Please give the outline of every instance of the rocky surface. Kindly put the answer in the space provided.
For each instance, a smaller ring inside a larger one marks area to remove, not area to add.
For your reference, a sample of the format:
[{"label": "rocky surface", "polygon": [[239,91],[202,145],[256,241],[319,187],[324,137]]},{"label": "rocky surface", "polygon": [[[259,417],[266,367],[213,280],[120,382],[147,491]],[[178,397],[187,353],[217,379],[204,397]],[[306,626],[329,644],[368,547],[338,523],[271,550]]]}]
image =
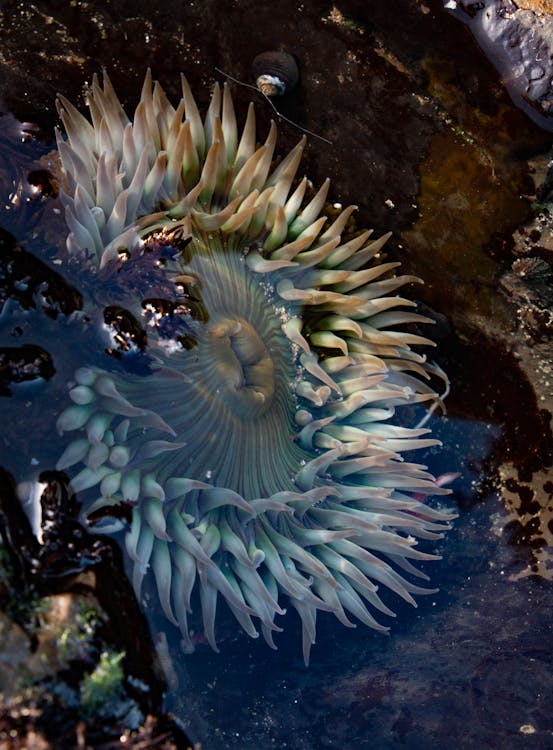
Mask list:
[{"label": "rocky surface", "polygon": [[457,0],[449,0],[445,6],[467,24],[477,40],[497,69],[515,102],[520,106],[542,127],[553,129],[553,91],[552,82],[553,20],[543,5],[529,3],[524,6],[509,0],[490,0],[478,3],[457,2]]},{"label": "rocky surface", "polygon": [[0,743],[1,750],[68,750],[91,747],[104,748],[127,747],[178,750],[193,746],[173,720],[161,712],[162,671],[128,582],[122,574],[122,560],[117,546],[86,534],[75,519],[76,506],[68,496],[63,475],[42,476],[43,489],[40,501],[40,543],[16,498],[12,480],[3,470],[0,474]]},{"label": "rocky surface", "polygon": [[[538,646],[546,631],[538,613],[550,613],[552,485],[552,196],[548,167],[553,136],[516,107],[466,26],[445,10],[441,0],[383,2],[231,3],[168,1],[157,7],[143,1],[5,2],[0,8],[0,96],[4,102],[0,147],[5,166],[0,177],[1,216],[0,303],[8,302],[0,323],[0,380],[4,428],[0,441],[0,464],[14,474],[38,461],[41,472],[60,451],[54,427],[66,381],[84,346],[65,323],[81,307],[78,270],[55,266],[53,247],[63,228],[56,213],[55,184],[45,172],[57,117],[53,102],[58,91],[81,103],[84,83],[105,66],[126,103],[133,107],[148,64],[171,97],[177,95],[179,71],[185,71],[202,107],[208,101],[210,84],[225,73],[249,83],[251,62],[259,51],[283,48],[298,57],[301,76],[299,87],[277,105],[298,127],[279,122],[279,148],[289,149],[307,128],[333,144],[311,137],[303,167],[316,185],[331,176],[333,200],[358,204],[357,223],[395,233],[388,252],[427,282],[411,290],[436,323],[437,359],[451,375],[448,421],[443,422],[444,466],[462,471],[455,498],[461,513],[457,534],[444,547],[444,587],[452,592],[436,609],[422,606],[423,618],[409,623],[385,644],[362,640],[360,629],[346,640],[328,627],[308,675],[293,663],[286,642],[275,659],[229,638],[230,658],[204,652],[185,660],[161,632],[156,639],[176,708],[210,747],[230,747],[241,731],[245,747],[257,747],[269,736],[283,747],[308,748],[318,743],[317,721],[329,742],[364,745],[370,727],[377,747],[436,747],[453,737],[459,747],[548,748],[552,730],[548,703],[531,681],[532,665],[548,693],[550,660]],[[13,564],[23,569],[42,555],[35,584],[57,613],[69,593],[67,628],[83,594],[53,583],[52,571],[86,589],[86,604],[117,622],[103,644],[126,654],[124,673],[154,687],[155,700],[141,709],[144,733],[155,731],[147,715],[160,712],[161,688],[146,630],[129,634],[122,621],[141,622],[137,609],[120,611],[98,594],[106,580],[119,592],[126,586],[120,563],[101,568],[102,555],[117,552],[86,537],[69,555],[64,545],[39,553],[28,534],[13,540]],[[22,689],[5,701],[0,748],[12,731],[40,734],[41,742],[52,742],[39,726],[41,716],[51,717],[35,693],[27,701]],[[6,612],[0,624],[20,661],[34,663],[25,622]],[[68,725],[74,746],[112,741],[91,736],[74,713]],[[103,647],[96,645],[75,672],[81,679],[99,664]],[[254,91],[232,84],[237,110],[242,114]],[[258,97],[257,110],[261,135],[275,113]],[[80,568],[83,552],[94,557],[94,584]],[[47,662],[50,676],[64,672],[55,652]],[[253,692],[260,670],[269,682]],[[8,664],[3,650],[3,669],[19,669],[17,659]],[[11,517],[3,525],[11,533],[19,527]],[[20,429],[22,412],[33,430]],[[75,532],[74,518],[62,535]],[[510,684],[510,699],[498,688]]]}]

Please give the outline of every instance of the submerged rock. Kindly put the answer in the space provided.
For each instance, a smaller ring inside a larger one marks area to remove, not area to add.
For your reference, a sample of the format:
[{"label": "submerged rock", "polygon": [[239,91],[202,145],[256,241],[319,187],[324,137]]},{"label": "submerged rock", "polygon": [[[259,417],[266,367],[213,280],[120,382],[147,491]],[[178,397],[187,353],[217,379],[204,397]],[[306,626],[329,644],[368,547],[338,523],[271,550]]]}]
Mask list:
[{"label": "submerged rock", "polygon": [[552,62],[553,44],[553,18],[525,7],[521,8],[511,0],[487,0],[483,2],[465,2],[461,0],[449,0],[444,5],[468,25],[481,47],[501,75],[505,85],[514,101],[539,125],[553,131],[553,66]]},{"label": "submerged rock", "polygon": [[3,471],[0,475],[0,702],[0,749],[7,750],[22,748],[68,750],[78,747],[114,748],[123,746],[131,748],[178,750],[191,747],[191,743],[171,718],[161,712],[161,681],[153,648],[148,649],[148,636],[138,611],[129,611],[135,604],[127,582],[113,556],[117,557],[116,548],[85,533],[74,518],[76,507],[66,494],[61,476],[42,476],[42,486],[39,542],[16,499],[11,479]]}]

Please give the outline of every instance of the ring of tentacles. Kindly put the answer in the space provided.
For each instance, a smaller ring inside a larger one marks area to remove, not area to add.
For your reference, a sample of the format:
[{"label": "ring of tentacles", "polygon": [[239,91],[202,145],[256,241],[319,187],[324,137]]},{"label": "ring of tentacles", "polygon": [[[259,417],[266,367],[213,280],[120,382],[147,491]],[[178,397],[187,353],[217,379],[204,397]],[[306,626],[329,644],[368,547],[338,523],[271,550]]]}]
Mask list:
[{"label": "ring of tentacles", "polygon": [[412,415],[419,402],[440,402],[429,380],[442,373],[413,348],[432,344],[415,330],[428,319],[413,311],[414,304],[395,292],[414,277],[395,275],[396,262],[381,262],[386,236],[373,240],[369,231],[345,232],[354,206],[328,219],[328,181],[317,191],[297,176],[304,140],[279,161],[275,160],[276,128],[273,122],[264,144],[257,145],[253,106],[239,134],[230,91],[216,86],[203,121],[185,78],[176,109],[148,72],[133,119],[128,118],[105,73],[102,84],[95,78],[87,94],[90,120],[60,95],[58,106],[67,137],[58,134],[69,255],[84,258],[100,283],[102,270],[114,264],[125,274],[125,258],[157,240],[183,248],[166,270],[185,300],[190,336],[187,345],[165,353],[149,377],[87,366],[78,369],[68,391],[72,402],[59,416],[58,429],[72,437],[57,466],[71,472],[73,489],[90,497],[87,514],[124,503],[133,510],[125,541],[138,597],[144,575],[152,569],[163,613],[180,628],[185,651],[194,648],[189,624],[192,607],[200,608],[205,636],[215,650],[216,605],[222,599],[246,633],[255,638],[260,630],[270,647],[286,607],[293,606],[301,618],[305,661],[315,640],[317,612],[331,612],[348,628],[357,620],[381,632],[388,629],[375,618],[394,614],[378,593],[382,586],[414,605],[413,595],[429,591],[412,581],[426,577],[411,562],[437,557],[417,549],[417,539],[439,539],[453,516],[420,500],[444,492],[424,466],[401,455],[436,444],[424,427],[399,424],[393,417],[402,406]]}]

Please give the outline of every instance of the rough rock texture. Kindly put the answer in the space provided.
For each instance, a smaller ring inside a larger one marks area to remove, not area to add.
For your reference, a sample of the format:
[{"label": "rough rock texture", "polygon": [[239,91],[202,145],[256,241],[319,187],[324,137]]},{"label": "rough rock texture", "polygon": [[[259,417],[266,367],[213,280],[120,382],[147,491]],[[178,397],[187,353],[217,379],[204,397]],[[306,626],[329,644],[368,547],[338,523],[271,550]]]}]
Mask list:
[{"label": "rough rock texture", "polygon": [[553,13],[553,3],[549,0],[520,0],[517,4],[519,8],[532,11],[536,13],[545,13],[549,14]]},{"label": "rough rock texture", "polygon": [[18,748],[68,750],[77,747],[115,748],[120,746],[174,750],[190,748],[191,744],[173,720],[161,712],[162,672],[153,648],[149,643],[148,631],[131,592],[130,585],[121,574],[122,561],[117,547],[85,533],[75,518],[76,505],[67,494],[63,475],[43,475],[44,488],[40,503],[40,544],[17,499],[12,481],[5,471],[0,471],[0,702],[0,749],[11,750]]},{"label": "rough rock texture", "polygon": [[552,84],[553,20],[548,14],[547,3],[516,3],[511,0],[494,0],[478,3],[449,0],[445,6],[468,25],[478,42],[496,67],[515,102],[525,110],[542,127],[553,129],[553,88]]},{"label": "rough rock texture", "polygon": [[[92,326],[77,337],[65,315],[80,308],[79,272],[52,264],[53,248],[61,230],[43,174],[39,194],[30,191],[27,176],[32,162],[51,148],[51,133],[57,118],[53,102],[57,90],[78,102],[84,82],[105,65],[127,104],[135,103],[147,64],[173,97],[183,69],[204,108],[218,68],[249,83],[251,60],[264,49],[285,49],[298,56],[301,78],[297,90],[276,104],[289,119],[331,141],[332,146],[311,137],[303,168],[316,184],[331,176],[333,200],[359,204],[358,224],[395,232],[389,252],[427,282],[411,291],[436,321],[437,357],[453,379],[448,418],[436,427],[445,444],[442,470],[460,469],[455,498],[462,516],[444,545],[442,593],[420,607],[420,619],[405,611],[390,640],[375,640],[355,631],[346,639],[321,620],[321,632],[309,673],[294,661],[296,638],[281,639],[277,655],[223,633],[223,654],[203,652],[198,634],[198,654],[185,660],[153,616],[152,625],[170,684],[172,705],[210,748],[278,746],[299,748],[348,746],[389,748],[456,747],[549,748],[551,740],[551,657],[545,646],[553,610],[549,581],[551,538],[551,299],[552,205],[547,167],[552,137],[514,106],[495,70],[475,43],[467,27],[443,9],[442,0],[389,2],[358,0],[304,3],[215,2],[95,2],[5,2],[0,8],[0,95],[13,118],[2,117],[0,148],[4,165],[0,183],[2,241],[11,261],[0,266],[0,288],[11,301],[0,322],[0,346],[9,349],[3,384],[13,395],[2,399],[4,429],[0,439],[0,464],[16,474],[37,461],[46,470],[61,450],[54,426],[69,375],[97,334]],[[18,347],[33,345],[49,353],[55,371],[50,378],[36,377],[29,390],[13,376]],[[288,150],[301,136],[296,127],[280,123],[279,149]],[[261,138],[275,114],[261,98],[256,102]],[[242,116],[253,91],[233,84],[233,95]],[[122,309],[114,312],[122,341],[132,338]],[[37,123],[22,134],[19,122]]]}]

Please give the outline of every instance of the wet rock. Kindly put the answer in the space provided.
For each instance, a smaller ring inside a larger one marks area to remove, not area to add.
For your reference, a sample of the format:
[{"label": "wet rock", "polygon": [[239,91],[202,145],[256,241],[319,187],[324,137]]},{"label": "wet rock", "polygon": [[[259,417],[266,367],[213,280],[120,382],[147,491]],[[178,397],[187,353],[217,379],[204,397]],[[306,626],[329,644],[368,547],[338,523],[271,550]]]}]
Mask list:
[{"label": "wet rock", "polygon": [[519,324],[519,331],[530,341],[553,334],[553,285],[551,281],[553,274],[553,270],[547,261],[535,256],[530,256],[515,260],[512,265],[512,270],[504,274],[500,280],[500,286],[507,296],[511,304],[516,306],[516,313]]},{"label": "wet rock", "polygon": [[133,350],[144,351],[147,343],[147,334],[133,314],[129,311],[114,305],[109,305],[104,310],[104,320],[110,332],[110,334],[115,346],[106,349],[107,353],[120,358],[123,353]]},{"label": "wet rock", "polygon": [[[462,0],[449,0],[445,6],[467,24],[489,58],[496,67],[515,102],[524,109],[542,127],[553,129],[553,67],[551,60],[553,49],[553,20],[541,11],[551,12],[551,8],[541,7],[539,3],[516,3],[511,0],[488,0],[476,3]],[[534,4],[534,10],[529,9]]]},{"label": "wet rock", "polygon": [[26,345],[19,347],[0,347],[0,395],[10,394],[9,383],[18,383],[40,379],[49,380],[56,372],[51,357],[47,351],[36,345]]},{"label": "wet rock", "polygon": [[29,639],[22,627],[12,620],[4,613],[0,611],[0,636],[3,646],[0,658],[0,691],[8,700],[18,689],[21,675],[30,656],[29,649]]},{"label": "wet rock", "polygon": [[[520,261],[536,258],[548,262],[551,227],[546,210],[540,224],[527,224],[535,197],[529,158],[551,147],[551,135],[535,127],[509,100],[498,77],[463,25],[444,11],[442,1],[385,3],[347,0],[331,7],[326,3],[228,4],[221,24],[221,5],[213,0],[186,4],[173,0],[156,7],[147,2],[87,3],[37,2],[32,5],[6,0],[0,12],[2,40],[0,91],[20,118],[31,118],[51,132],[57,118],[52,102],[58,90],[82,104],[83,83],[105,64],[127,105],[135,102],[146,65],[151,65],[172,99],[178,96],[178,73],[184,69],[204,109],[216,67],[248,82],[252,59],[264,49],[286,49],[298,57],[302,74],[299,85],[279,106],[286,117],[332,141],[332,147],[311,138],[304,167],[317,185],[330,175],[333,199],[360,204],[358,223],[396,233],[388,252],[427,282],[414,291],[440,322],[441,360],[452,377],[451,422],[463,421],[458,436],[446,433],[448,468],[460,466],[469,477],[457,495],[464,516],[444,550],[453,599],[451,613],[440,617],[438,600],[419,610],[418,633],[383,641],[364,640],[359,628],[348,640],[327,630],[328,653],[339,655],[334,665],[294,671],[282,647],[274,662],[254,646],[233,643],[234,662],[202,652],[186,660],[157,641],[171,682],[195,689],[179,693],[179,713],[200,725],[214,713],[224,713],[205,734],[216,748],[235,745],[237,725],[246,726],[251,747],[260,747],[273,730],[275,743],[317,742],[313,727],[322,727],[323,741],[346,747],[369,732],[375,744],[424,747],[454,738],[463,746],[517,747],[530,701],[541,707],[536,685],[525,703],[524,684],[512,689],[518,708],[497,728],[505,703],[492,727],[484,709],[501,685],[501,674],[514,675],[514,660],[485,661],[491,642],[510,654],[544,633],[535,622],[543,611],[536,606],[533,631],[526,636],[534,609],[526,604],[525,590],[497,573],[505,559],[508,573],[531,571],[549,545],[550,404],[545,363],[552,358],[547,341],[536,341],[537,329],[527,324],[527,347],[516,310],[524,294],[537,294],[532,303],[545,310],[545,290],[521,272]],[[75,513],[63,511],[72,498],[52,494],[45,512],[52,530],[42,548],[11,510],[3,528],[21,579],[49,594],[72,584],[92,590],[113,623],[105,638],[117,652],[126,650],[130,676],[148,671],[141,683],[157,684],[148,665],[150,644],[138,612],[127,597],[117,551],[90,537],[76,538]],[[143,327],[141,300],[156,300],[150,315],[174,336],[175,298],[171,290],[113,302],[107,277],[92,303],[118,308],[110,322],[123,348],[139,341]],[[36,435],[50,445],[55,420],[44,416],[72,372],[80,337],[90,349],[99,344],[89,328],[64,339],[47,396],[26,424],[42,425],[5,443],[30,458],[28,443]],[[7,708],[1,727],[51,742],[37,724],[39,715],[74,746],[108,741],[73,715],[71,724],[56,723],[57,704],[48,712],[22,701]],[[250,693],[241,677],[274,672],[259,663],[281,669],[282,683],[264,694],[252,676]],[[491,532],[484,508],[492,488],[507,506],[496,505],[500,521]],[[467,445],[467,428],[482,420],[491,435],[486,445]],[[280,122],[279,151],[288,149],[300,136],[299,128]],[[256,105],[261,135],[275,114],[261,98]],[[235,83],[233,92],[240,117],[253,93]],[[47,256],[47,246],[35,242],[31,252],[37,264]],[[61,276],[78,289],[78,273],[64,265]],[[549,743],[547,716],[536,742]],[[523,656],[523,673],[529,680],[532,656]],[[345,674],[354,654],[357,674]],[[134,316],[125,328],[122,309]],[[15,170],[19,151],[10,151]],[[38,314],[28,326],[35,333]],[[58,206],[52,194],[45,205]],[[519,249],[517,236],[529,244]],[[513,521],[505,532],[505,515]],[[240,676],[234,687],[229,674]]]},{"label": "wet rock", "polygon": [[42,492],[36,497],[41,506],[35,524],[40,534],[36,537],[15,494],[15,489],[9,476],[2,472],[0,479],[0,635],[2,646],[0,657],[0,747],[7,750],[30,747],[65,749],[89,746],[106,749],[120,747],[124,736],[126,747],[178,749],[192,747],[186,737],[170,718],[160,713],[162,677],[153,646],[148,650],[148,633],[122,569],[119,549],[85,533],[76,520],[77,508],[60,475],[46,474],[40,477]]},{"label": "wet rock", "polygon": [[0,314],[8,300],[12,300],[26,310],[40,307],[50,317],[54,319],[60,314],[69,315],[82,307],[82,295],[66,281],[62,275],[54,270],[20,245],[12,234],[0,228]]}]

